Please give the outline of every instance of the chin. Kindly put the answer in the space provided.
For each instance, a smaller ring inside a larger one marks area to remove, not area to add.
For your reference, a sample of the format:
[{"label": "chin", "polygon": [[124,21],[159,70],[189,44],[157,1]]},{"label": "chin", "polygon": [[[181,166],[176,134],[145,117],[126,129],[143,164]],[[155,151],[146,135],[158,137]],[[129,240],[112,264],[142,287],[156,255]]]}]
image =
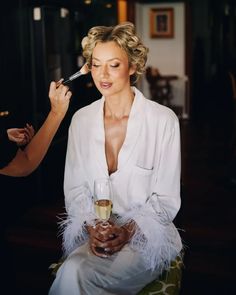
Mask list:
[{"label": "chin", "polygon": [[110,89],[112,88],[103,89],[105,88],[100,88],[98,89],[102,95],[107,96],[114,94],[114,90]]}]

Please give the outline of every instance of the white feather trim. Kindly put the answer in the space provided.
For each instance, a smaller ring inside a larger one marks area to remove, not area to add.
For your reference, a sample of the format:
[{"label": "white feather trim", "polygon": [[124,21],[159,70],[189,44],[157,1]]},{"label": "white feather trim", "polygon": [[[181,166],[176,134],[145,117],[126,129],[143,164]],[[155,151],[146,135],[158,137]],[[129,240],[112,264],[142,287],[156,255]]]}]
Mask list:
[{"label": "white feather trim", "polygon": [[164,217],[159,214],[154,213],[150,204],[145,204],[145,205],[132,208],[118,219],[119,224],[123,225],[133,220],[137,225],[135,232],[130,242],[130,246],[135,250],[141,252],[147,263],[147,266],[153,270],[157,270],[161,273],[170,267],[171,261],[175,259],[180,252],[182,248],[182,244],[180,236],[177,229],[172,222],[163,222]]},{"label": "white feather trim", "polygon": [[87,184],[85,183],[79,187],[77,192],[77,196],[73,198],[73,200],[67,208],[67,213],[64,219],[62,218],[59,223],[60,231],[63,236],[63,248],[64,256],[68,256],[74,249],[83,244],[87,241],[88,237],[86,228],[86,224],[94,224],[95,216],[92,196]]},{"label": "white feather trim", "polygon": [[[161,273],[170,267],[171,262],[180,252],[183,246],[178,231],[172,222],[168,219],[164,213],[155,211],[151,203],[147,203],[144,205],[139,205],[132,208],[114,221],[121,225],[131,222],[133,220],[137,225],[135,233],[130,241],[130,246],[135,250],[140,252],[146,260],[148,267]],[[94,225],[96,217],[94,210],[92,195],[86,183],[85,183],[78,188],[76,197],[74,197],[67,208],[67,215],[60,222],[60,229],[63,236],[63,247],[64,255],[68,256],[73,250],[87,241],[88,237],[86,228],[86,224]]]}]

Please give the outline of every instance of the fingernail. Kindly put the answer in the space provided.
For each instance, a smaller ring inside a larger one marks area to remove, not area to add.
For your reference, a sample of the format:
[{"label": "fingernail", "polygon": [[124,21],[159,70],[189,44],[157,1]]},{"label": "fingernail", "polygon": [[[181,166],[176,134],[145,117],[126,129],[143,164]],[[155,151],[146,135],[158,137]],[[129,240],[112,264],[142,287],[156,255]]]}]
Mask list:
[{"label": "fingernail", "polygon": [[107,258],[109,256],[107,255],[102,255],[103,258]]}]

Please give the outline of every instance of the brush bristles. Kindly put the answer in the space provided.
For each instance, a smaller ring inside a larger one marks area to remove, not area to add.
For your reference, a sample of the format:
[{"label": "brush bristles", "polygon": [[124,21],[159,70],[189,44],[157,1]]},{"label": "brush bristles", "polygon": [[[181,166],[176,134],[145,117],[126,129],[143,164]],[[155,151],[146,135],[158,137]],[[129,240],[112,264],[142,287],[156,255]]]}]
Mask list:
[{"label": "brush bristles", "polygon": [[87,74],[89,71],[89,69],[87,64],[86,62],[80,70],[81,74],[84,75],[82,74]]},{"label": "brush bristles", "polygon": [[88,63],[84,64],[82,68],[78,71],[72,75],[66,80],[65,81],[61,80],[57,82],[56,87],[58,88],[61,84],[65,85],[82,75],[84,75],[88,73],[89,71],[89,69],[87,64]]},{"label": "brush bristles", "polygon": [[87,64],[83,64],[85,65],[77,72],[71,76],[69,78],[70,82],[71,81],[79,77],[79,76],[87,74],[89,72],[89,68],[88,68]]}]

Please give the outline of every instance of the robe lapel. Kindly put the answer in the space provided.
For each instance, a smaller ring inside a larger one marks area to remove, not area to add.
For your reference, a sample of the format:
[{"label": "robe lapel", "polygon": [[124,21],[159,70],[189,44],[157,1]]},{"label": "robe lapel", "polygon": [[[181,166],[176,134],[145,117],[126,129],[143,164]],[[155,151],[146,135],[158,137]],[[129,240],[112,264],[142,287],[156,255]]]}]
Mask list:
[{"label": "robe lapel", "polygon": [[104,97],[102,97],[100,101],[100,104],[95,114],[94,113],[93,124],[93,134],[92,138],[94,139],[92,148],[94,156],[94,161],[98,163],[98,164],[102,170],[102,174],[105,174],[102,176],[108,176],[108,170],[106,158],[105,153],[105,141],[104,122],[103,113],[104,101]]},{"label": "robe lapel", "polygon": [[[118,159],[118,163],[117,172],[123,167],[124,167],[132,153],[137,143],[141,129],[143,125],[145,110],[144,112],[145,104],[145,100],[141,92],[134,87],[133,88],[135,95],[134,101],[131,110],[128,121],[127,130],[125,140],[123,144],[119,153]],[[94,161],[97,162],[102,170],[102,174],[107,177],[109,176],[106,158],[105,151],[105,140],[104,121],[103,114],[104,100],[103,96],[100,101],[101,102],[94,116],[93,123],[93,135],[94,143],[92,148],[94,155]],[[116,172],[112,173],[115,174]]]},{"label": "robe lapel", "polygon": [[128,162],[129,158],[132,154],[134,149],[136,146],[142,126],[143,126],[144,116],[145,100],[143,96],[140,91],[133,87],[133,89],[135,92],[135,96],[134,100],[129,117],[128,122],[126,135],[125,140],[123,144],[119,153],[118,160],[118,170],[122,169]]}]

